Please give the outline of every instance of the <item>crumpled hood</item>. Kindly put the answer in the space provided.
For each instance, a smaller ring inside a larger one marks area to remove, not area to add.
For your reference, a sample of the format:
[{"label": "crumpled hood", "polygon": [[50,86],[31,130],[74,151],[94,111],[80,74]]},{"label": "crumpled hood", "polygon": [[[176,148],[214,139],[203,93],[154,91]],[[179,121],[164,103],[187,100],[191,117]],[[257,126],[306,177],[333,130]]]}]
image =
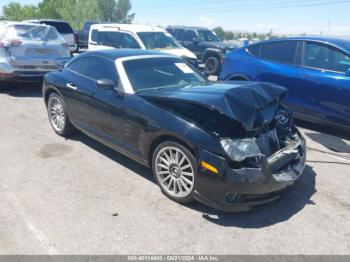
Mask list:
[{"label": "crumpled hood", "polygon": [[190,103],[194,103],[212,109],[216,110],[220,113],[240,122],[246,130],[253,130],[256,128],[264,126],[275,118],[276,112],[281,100],[286,94],[287,90],[280,86],[266,83],[250,82],[238,82],[234,83],[230,82],[211,83],[209,82],[205,84],[178,88],[167,88],[141,93],[141,96],[150,101],[164,100],[169,101],[180,101]]}]

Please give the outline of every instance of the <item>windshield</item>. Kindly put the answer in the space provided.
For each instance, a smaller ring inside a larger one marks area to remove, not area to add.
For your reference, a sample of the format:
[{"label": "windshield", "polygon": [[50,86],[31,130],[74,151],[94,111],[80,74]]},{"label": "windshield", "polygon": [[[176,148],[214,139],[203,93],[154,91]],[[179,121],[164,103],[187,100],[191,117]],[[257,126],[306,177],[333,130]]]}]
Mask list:
[{"label": "windshield", "polygon": [[161,32],[139,32],[138,35],[143,43],[145,45],[146,49],[159,49],[157,50],[166,49],[174,49],[183,48],[169,33]]},{"label": "windshield", "polygon": [[213,32],[209,30],[198,30],[198,35],[201,42],[221,42],[220,38]]},{"label": "windshield", "polygon": [[199,73],[180,58],[162,57],[155,58],[145,58],[125,61],[123,65],[130,82],[136,93],[137,92],[147,91],[153,89],[172,88],[188,86],[207,82],[207,80]]},{"label": "windshield", "polygon": [[13,26],[9,26],[7,31],[5,35],[5,38],[11,39],[12,38],[17,38],[25,40],[35,40],[56,41],[63,41],[63,39],[57,32],[55,28],[47,26],[35,25],[11,25]]}]

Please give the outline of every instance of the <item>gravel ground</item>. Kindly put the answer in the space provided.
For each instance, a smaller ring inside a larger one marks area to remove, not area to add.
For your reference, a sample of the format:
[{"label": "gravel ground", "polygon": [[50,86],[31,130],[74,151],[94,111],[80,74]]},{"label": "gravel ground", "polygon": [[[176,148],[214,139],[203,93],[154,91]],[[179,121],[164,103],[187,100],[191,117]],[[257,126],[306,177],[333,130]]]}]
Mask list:
[{"label": "gravel ground", "polygon": [[282,196],[281,200],[269,208],[248,213],[230,214],[221,213],[197,203],[185,206],[174,203],[162,195],[149,170],[140,165],[81,134],[67,140],[54,134],[47,119],[40,88],[25,85],[18,87],[9,87],[0,92],[0,211],[0,254],[218,254],[350,254],[350,135],[344,134],[340,137],[302,128],[309,146],[307,167],[301,179]]}]

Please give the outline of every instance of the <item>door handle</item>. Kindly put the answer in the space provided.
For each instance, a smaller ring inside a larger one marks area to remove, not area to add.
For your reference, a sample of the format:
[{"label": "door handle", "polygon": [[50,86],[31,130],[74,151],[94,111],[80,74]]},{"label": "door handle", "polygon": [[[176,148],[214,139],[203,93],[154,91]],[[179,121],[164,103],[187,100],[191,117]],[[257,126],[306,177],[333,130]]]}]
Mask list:
[{"label": "door handle", "polygon": [[67,82],[66,87],[71,89],[75,90],[78,88],[72,83],[68,83]]}]

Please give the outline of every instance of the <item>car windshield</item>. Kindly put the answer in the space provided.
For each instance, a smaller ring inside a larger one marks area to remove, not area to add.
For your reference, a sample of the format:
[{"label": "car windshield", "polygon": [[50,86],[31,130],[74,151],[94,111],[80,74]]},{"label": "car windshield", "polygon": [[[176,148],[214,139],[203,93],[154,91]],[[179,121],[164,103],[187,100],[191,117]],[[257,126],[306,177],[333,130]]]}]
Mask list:
[{"label": "car windshield", "polygon": [[213,32],[209,30],[198,30],[198,34],[200,41],[205,42],[221,42],[220,38]]},{"label": "car windshield", "polygon": [[124,61],[123,65],[130,82],[136,93],[150,90],[168,88],[175,88],[204,83],[209,81],[193,68],[187,64],[181,58],[163,57],[158,57],[156,58],[147,58],[130,60]]},{"label": "car windshield", "polygon": [[8,27],[8,29],[5,35],[5,38],[11,39],[12,38],[17,38],[25,40],[35,40],[56,41],[63,41],[62,37],[58,34],[55,28],[47,26],[37,25],[13,25]]},{"label": "car windshield", "polygon": [[183,48],[169,33],[165,32],[139,32],[138,35],[145,46],[147,50],[148,49],[160,50],[165,49],[174,49]]}]

